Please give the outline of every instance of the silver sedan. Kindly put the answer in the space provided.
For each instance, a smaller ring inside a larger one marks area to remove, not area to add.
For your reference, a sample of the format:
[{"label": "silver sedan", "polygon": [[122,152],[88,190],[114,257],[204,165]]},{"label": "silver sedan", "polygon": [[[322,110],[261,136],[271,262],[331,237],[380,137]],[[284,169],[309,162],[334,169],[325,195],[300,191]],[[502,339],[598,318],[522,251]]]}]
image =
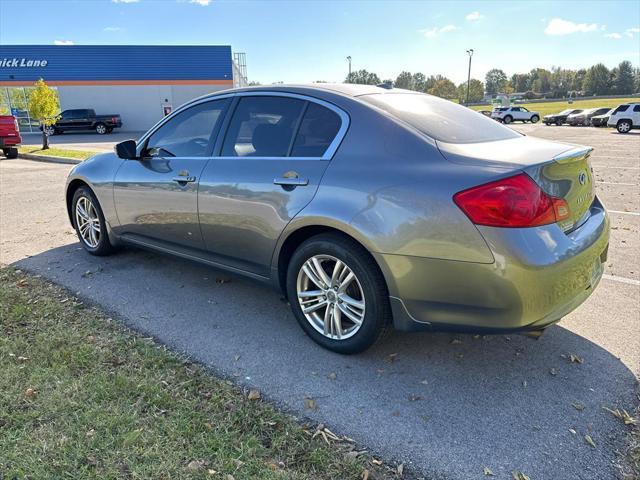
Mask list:
[{"label": "silver sedan", "polygon": [[269,283],[284,292],[301,327],[318,344],[341,353],[356,353],[369,347],[392,326],[400,330],[451,330],[481,332],[540,332],[580,305],[593,291],[601,278],[609,240],[609,217],[594,192],[589,156],[592,149],[529,138],[462,106],[425,94],[374,86],[321,84],[313,86],[281,86],[228,90],[191,101],[157,124],[137,141],[121,142],[113,153],[99,154],[72,169],[65,189],[69,217],[85,250],[96,255],[109,254],[124,244],[146,248],[236,272]]}]

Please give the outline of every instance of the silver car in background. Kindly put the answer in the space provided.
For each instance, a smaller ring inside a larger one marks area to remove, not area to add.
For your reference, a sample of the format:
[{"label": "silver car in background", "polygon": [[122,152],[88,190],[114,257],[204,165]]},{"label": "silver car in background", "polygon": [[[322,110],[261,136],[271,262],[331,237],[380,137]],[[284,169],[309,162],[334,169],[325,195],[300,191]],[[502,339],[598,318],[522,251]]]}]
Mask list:
[{"label": "silver car in background", "polygon": [[490,333],[540,331],[572,311],[591,294],[601,278],[609,240],[609,218],[595,193],[589,159],[591,149],[527,137],[464,107],[425,94],[373,86],[320,84],[312,86],[271,86],[223,91],[188,103],[157,124],[139,140],[117,144],[115,153],[99,154],[75,167],[68,177],[66,195],[69,217],[86,251],[102,256],[125,244],[168,253],[268,282],[284,292],[300,325],[311,338],[326,348],[343,353],[356,353],[370,347],[391,325],[400,330],[452,330]]}]

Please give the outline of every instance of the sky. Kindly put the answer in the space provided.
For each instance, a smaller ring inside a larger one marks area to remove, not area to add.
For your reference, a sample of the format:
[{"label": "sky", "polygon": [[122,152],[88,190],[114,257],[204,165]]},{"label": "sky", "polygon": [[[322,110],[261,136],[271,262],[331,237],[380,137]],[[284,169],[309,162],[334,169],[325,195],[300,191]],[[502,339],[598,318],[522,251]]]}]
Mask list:
[{"label": "sky", "polygon": [[442,74],[459,83],[466,80],[468,63],[467,49],[474,49],[471,76],[483,80],[488,69],[501,67],[508,75],[527,72],[535,67],[583,68],[601,62],[611,68],[623,60],[629,60],[636,66],[640,65],[640,0],[598,1],[381,1],[299,0],[295,1],[154,0],[0,0],[0,44],[231,45],[234,52],[246,52],[248,79],[266,84],[274,82],[301,83],[316,81],[343,81],[348,71],[347,56],[352,56],[352,70],[365,69],[377,73],[381,79],[394,79],[403,70],[431,75]]}]

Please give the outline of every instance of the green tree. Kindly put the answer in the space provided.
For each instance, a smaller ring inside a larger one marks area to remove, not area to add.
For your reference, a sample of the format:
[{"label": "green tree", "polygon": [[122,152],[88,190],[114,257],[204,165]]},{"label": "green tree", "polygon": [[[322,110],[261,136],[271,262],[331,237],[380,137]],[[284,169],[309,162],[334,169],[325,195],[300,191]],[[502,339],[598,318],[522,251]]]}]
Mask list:
[{"label": "green tree", "polygon": [[640,68],[635,68],[634,71],[634,93],[640,92]]},{"label": "green tree", "polygon": [[487,94],[494,94],[502,92],[507,83],[507,79],[506,75],[503,70],[497,69],[493,69],[488,71],[485,77],[485,86]]},{"label": "green tree", "polygon": [[407,71],[402,71],[397,77],[393,85],[397,88],[413,90],[414,88],[413,75]]},{"label": "green tree", "polygon": [[538,93],[546,93],[550,92],[551,88],[551,72],[545,69],[541,68],[532,69],[529,75],[531,83],[530,84],[530,89]]},{"label": "green tree", "polygon": [[376,85],[381,83],[380,78],[375,73],[369,72],[364,69],[363,69],[350,73],[345,80],[345,83],[357,84],[361,84]]},{"label": "green tree", "polygon": [[[469,83],[469,103],[479,102],[483,99],[484,95],[484,84],[479,80],[475,79],[471,79]],[[466,103],[467,95],[467,82],[462,82],[458,87],[458,99],[461,104]]]},{"label": "green tree", "polygon": [[428,93],[442,98],[450,99],[455,98],[457,94],[457,90],[455,84],[448,79],[444,78],[437,81],[433,87],[429,89]]},{"label": "green tree", "polygon": [[53,124],[58,120],[59,104],[59,99],[56,91],[52,89],[45,83],[43,79],[39,79],[34,85],[34,89],[29,97],[29,102],[28,106],[30,116],[39,121],[42,128],[42,149],[45,150],[49,148],[49,139],[45,127]]},{"label": "green tree", "polygon": [[426,78],[424,74],[418,72],[413,74],[413,89],[420,92],[426,92]]},{"label": "green tree", "polygon": [[634,70],[630,61],[624,60],[614,69],[613,76],[613,93],[618,94],[629,94],[634,93]]},{"label": "green tree", "polygon": [[436,75],[432,75],[425,79],[424,82],[424,87],[419,91],[427,92],[435,86],[438,81],[447,79],[445,77],[439,74]]},{"label": "green tree", "polygon": [[511,83],[513,87],[516,92],[525,92],[528,90],[530,81],[528,74],[513,74],[511,78]]},{"label": "green tree", "polygon": [[583,83],[582,90],[588,95],[605,95],[610,93],[610,80],[611,82],[610,72],[604,64],[598,63],[587,70]]}]

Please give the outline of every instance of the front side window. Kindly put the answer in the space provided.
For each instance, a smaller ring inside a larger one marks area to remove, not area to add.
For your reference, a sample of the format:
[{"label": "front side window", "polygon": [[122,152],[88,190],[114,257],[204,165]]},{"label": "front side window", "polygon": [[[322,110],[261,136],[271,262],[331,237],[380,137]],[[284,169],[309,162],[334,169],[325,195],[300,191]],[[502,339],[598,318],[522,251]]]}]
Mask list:
[{"label": "front side window", "polygon": [[613,113],[616,114],[614,113],[624,112],[628,109],[629,105],[621,105],[617,107]]},{"label": "front side window", "polygon": [[334,139],[338,132],[341,126],[341,119],[339,115],[330,109],[314,103],[309,103],[302,120],[291,152],[291,157],[322,157],[327,149]]},{"label": "front side window", "polygon": [[293,98],[276,96],[248,96],[240,98],[228,128],[222,148],[222,156],[255,157],[287,157],[305,105],[305,101]]},{"label": "front side window", "polygon": [[148,138],[145,156],[178,157],[202,157],[208,155],[215,137],[214,133],[228,102],[227,98],[196,105],[177,114],[165,123]]}]

